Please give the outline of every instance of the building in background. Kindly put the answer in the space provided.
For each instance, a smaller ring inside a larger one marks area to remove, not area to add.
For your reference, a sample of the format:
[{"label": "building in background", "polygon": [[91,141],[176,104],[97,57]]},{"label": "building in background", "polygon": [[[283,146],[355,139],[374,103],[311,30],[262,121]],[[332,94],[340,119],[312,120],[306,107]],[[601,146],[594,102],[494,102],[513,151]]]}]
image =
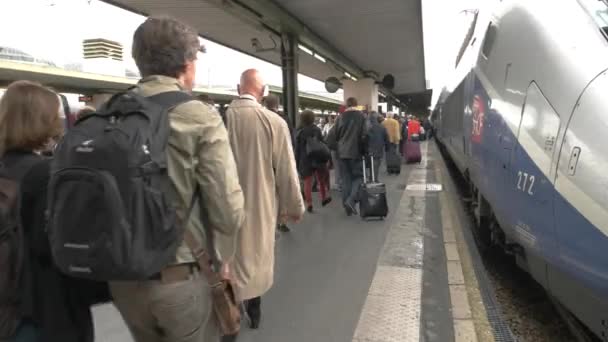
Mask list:
[{"label": "building in background", "polygon": [[35,57],[20,50],[14,48],[8,47],[4,47],[0,46],[0,59],[20,62],[24,62],[34,64],[47,66],[51,66],[55,67],[57,65],[53,62],[45,59]]},{"label": "building in background", "polygon": [[124,77],[125,75],[125,68],[123,60],[123,47],[121,43],[101,38],[97,38],[93,39],[87,39],[83,40],[83,59],[84,57],[83,71],[86,72]]}]

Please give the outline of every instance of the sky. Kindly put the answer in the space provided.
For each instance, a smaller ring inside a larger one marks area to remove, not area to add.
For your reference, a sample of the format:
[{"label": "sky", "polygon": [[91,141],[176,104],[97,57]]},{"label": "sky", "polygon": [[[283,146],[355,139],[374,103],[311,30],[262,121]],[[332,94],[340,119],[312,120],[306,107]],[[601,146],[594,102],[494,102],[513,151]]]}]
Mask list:
[{"label": "sky", "polygon": [[[125,67],[136,70],[135,64],[130,57],[130,51],[132,35],[137,26],[143,22],[144,18],[97,0],[0,0],[0,46],[8,46],[19,49],[36,57],[52,60],[59,66],[71,63],[83,63],[81,43],[83,39],[100,37],[120,42],[124,45]],[[464,36],[464,15],[460,14],[461,10],[475,8],[481,0],[422,0],[425,43],[426,69],[427,79],[437,95],[453,66],[453,61]],[[199,57],[197,68],[197,83],[202,85],[221,86],[234,86],[238,81],[240,74],[244,69],[253,67],[259,69],[265,77],[267,83],[278,86],[282,85],[280,68],[271,64],[211,42],[204,41],[208,53]],[[318,93],[325,93],[323,83],[301,75],[299,81],[300,90]]]}]

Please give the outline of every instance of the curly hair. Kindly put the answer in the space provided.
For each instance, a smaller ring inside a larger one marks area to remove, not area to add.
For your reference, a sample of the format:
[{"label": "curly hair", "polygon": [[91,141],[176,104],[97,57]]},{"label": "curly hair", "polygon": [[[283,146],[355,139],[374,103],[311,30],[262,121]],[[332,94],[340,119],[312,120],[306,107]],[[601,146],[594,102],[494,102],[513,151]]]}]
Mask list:
[{"label": "curly hair", "polygon": [[196,60],[197,53],[201,48],[198,33],[192,28],[174,19],[162,17],[150,17],[136,29],[133,38],[132,55],[143,78],[152,75],[162,75],[172,77],[178,77],[183,72],[187,62]]}]

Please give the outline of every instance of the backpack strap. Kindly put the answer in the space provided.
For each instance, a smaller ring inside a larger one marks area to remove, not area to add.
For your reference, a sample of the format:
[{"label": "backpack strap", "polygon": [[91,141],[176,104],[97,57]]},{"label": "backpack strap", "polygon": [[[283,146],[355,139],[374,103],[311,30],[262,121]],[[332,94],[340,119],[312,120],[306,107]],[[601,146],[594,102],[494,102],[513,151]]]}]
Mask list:
[{"label": "backpack strap", "polygon": [[193,96],[185,92],[181,91],[167,91],[169,92],[164,92],[151,96],[147,97],[147,99],[159,105],[168,110],[172,109],[176,107],[181,104],[194,100]]},{"label": "backpack strap", "polygon": [[[214,285],[220,282],[219,275],[213,269],[213,262],[212,257],[207,251],[205,247],[195,238],[194,234],[187,226],[189,220],[195,205],[201,198],[201,187],[197,185],[186,213],[185,219],[183,223],[184,227],[184,241],[192,253],[201,270],[205,275],[210,285]],[[148,97],[149,100],[169,110],[189,101],[194,100],[193,96],[182,91],[171,91],[161,93]]]}]

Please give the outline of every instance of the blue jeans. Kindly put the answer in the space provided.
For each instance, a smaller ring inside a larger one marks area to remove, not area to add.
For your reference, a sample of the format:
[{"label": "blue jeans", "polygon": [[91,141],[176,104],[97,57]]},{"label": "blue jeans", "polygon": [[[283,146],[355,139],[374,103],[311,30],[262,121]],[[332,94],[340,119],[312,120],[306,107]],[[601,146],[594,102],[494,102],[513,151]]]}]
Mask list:
[{"label": "blue jeans", "polygon": [[342,189],[342,196],[343,204],[348,204],[354,207],[358,197],[358,193],[363,181],[362,159],[339,159],[339,167],[341,175]]},{"label": "blue jeans", "polygon": [[341,189],[341,178],[340,165],[340,161],[337,155],[337,151],[332,151],[332,158],[334,166],[335,178],[335,184],[337,189]]}]

